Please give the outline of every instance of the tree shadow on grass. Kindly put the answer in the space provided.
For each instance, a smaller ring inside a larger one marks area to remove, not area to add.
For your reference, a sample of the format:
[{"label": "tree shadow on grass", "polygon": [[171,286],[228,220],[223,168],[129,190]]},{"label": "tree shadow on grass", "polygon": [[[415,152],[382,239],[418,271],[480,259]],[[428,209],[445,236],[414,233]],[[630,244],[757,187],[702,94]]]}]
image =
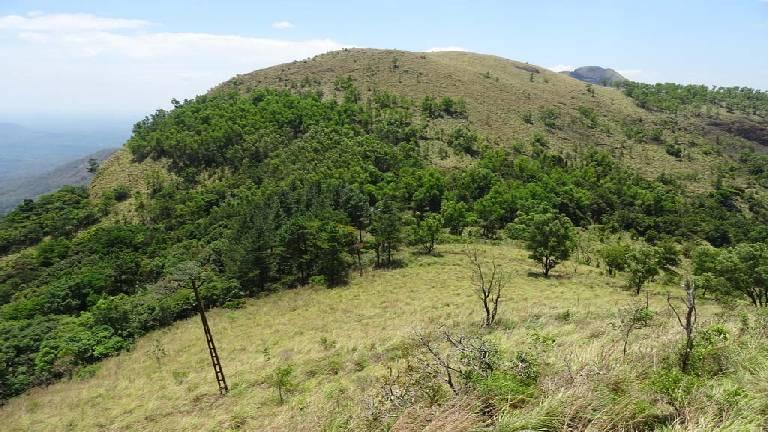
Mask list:
[{"label": "tree shadow on grass", "polygon": [[376,270],[389,270],[398,269],[406,267],[406,262],[401,259],[397,259],[393,258],[390,262],[377,265],[373,265]]},{"label": "tree shadow on grass", "polygon": [[550,280],[568,280],[572,279],[573,275],[569,274],[551,273],[546,278],[543,273],[539,271],[529,271],[525,274],[529,277],[537,279]]}]

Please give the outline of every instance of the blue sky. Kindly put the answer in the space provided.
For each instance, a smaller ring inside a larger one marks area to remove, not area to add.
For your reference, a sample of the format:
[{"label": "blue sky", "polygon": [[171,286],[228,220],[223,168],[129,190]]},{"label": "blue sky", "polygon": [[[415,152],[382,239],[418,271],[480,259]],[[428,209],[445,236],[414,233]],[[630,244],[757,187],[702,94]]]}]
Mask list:
[{"label": "blue sky", "polygon": [[285,1],[230,1],[0,0],[0,96],[0,120],[28,115],[67,116],[137,117],[167,104],[171,97],[184,98],[198,94],[232,75],[346,46],[393,48],[418,51],[450,47],[498,55],[551,68],[587,65],[611,66],[635,80],[750,86],[768,90],[768,0],[569,1],[561,0],[516,1]]}]

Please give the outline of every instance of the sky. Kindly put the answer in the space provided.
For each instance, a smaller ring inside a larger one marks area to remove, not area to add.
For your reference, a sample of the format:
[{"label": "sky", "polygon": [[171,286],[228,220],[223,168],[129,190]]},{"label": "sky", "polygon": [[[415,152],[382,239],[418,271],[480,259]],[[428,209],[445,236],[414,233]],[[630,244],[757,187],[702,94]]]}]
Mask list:
[{"label": "sky", "polygon": [[566,0],[474,1],[321,1],[83,0],[0,0],[0,122],[47,119],[65,124],[72,119],[98,119],[105,122],[135,121],[158,108],[168,107],[171,98],[184,99],[200,94],[233,75],[346,47],[392,48],[415,51],[440,50],[465,50],[497,55],[558,70],[587,65],[612,67],[631,79],[647,82],[702,83],[712,85],[742,85],[768,90],[768,0],[658,0],[570,1]]}]

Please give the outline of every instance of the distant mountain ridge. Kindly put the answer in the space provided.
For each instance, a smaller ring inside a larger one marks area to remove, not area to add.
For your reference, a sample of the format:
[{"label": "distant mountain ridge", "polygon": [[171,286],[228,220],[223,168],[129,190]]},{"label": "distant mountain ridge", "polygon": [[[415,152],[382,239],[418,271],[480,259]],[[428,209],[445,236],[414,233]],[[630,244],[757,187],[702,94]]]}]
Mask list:
[{"label": "distant mountain ridge", "polygon": [[8,122],[0,122],[0,187],[5,188],[7,183],[21,177],[28,177],[46,173],[60,165],[104,149],[117,147],[123,143],[127,137],[127,133],[123,130],[111,129],[77,132],[53,132]]},{"label": "distant mountain ridge", "polygon": [[571,71],[563,71],[562,73],[584,82],[606,86],[610,86],[619,82],[626,81],[628,80],[612,68],[605,68],[598,66],[583,66]]},{"label": "distant mountain ridge", "polygon": [[44,194],[55,191],[65,185],[80,186],[89,184],[94,174],[88,172],[89,160],[94,159],[100,162],[105,160],[118,149],[105,149],[84,157],[68,162],[42,174],[9,179],[0,183],[0,215],[7,213],[14,208],[25,199],[32,199]]}]

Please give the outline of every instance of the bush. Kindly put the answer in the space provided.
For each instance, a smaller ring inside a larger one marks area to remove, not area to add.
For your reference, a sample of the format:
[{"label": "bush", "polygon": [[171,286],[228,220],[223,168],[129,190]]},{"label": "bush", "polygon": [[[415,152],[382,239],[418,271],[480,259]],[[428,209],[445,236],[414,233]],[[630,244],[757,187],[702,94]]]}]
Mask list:
[{"label": "bush", "polygon": [[665,152],[669,155],[679,159],[682,158],[683,152],[683,150],[681,146],[673,144],[666,144],[665,147]]},{"label": "bush", "polygon": [[115,201],[120,202],[124,201],[130,197],[130,190],[127,186],[123,185],[115,186],[111,191],[111,196]]},{"label": "bush", "polygon": [[557,122],[560,116],[559,112],[553,108],[545,108],[540,111],[539,116],[542,123],[547,127],[551,129],[556,129],[558,125],[557,126]]},{"label": "bush", "polygon": [[457,152],[473,156],[475,156],[479,153],[477,147],[479,140],[478,135],[467,128],[460,127],[453,130],[448,137],[446,144]]},{"label": "bush", "polygon": [[528,383],[522,381],[515,373],[496,371],[488,376],[475,382],[475,386],[479,394],[483,397],[491,401],[496,407],[500,409],[519,406],[527,402],[533,398],[535,394],[535,387]]},{"label": "bush", "polygon": [[295,388],[294,376],[293,378],[294,370],[291,365],[284,365],[276,368],[269,377],[269,384],[277,390],[279,403],[282,404],[286,395]]},{"label": "bush", "polygon": [[670,366],[666,366],[659,369],[652,375],[649,383],[652,390],[658,394],[677,411],[681,412],[694,390],[700,383],[699,379],[693,376],[685,374],[676,367]]},{"label": "bush", "polygon": [[233,299],[235,300],[230,300],[226,302],[222,305],[224,308],[232,310],[236,309],[240,309],[244,307],[245,305],[245,300],[243,299]]}]

